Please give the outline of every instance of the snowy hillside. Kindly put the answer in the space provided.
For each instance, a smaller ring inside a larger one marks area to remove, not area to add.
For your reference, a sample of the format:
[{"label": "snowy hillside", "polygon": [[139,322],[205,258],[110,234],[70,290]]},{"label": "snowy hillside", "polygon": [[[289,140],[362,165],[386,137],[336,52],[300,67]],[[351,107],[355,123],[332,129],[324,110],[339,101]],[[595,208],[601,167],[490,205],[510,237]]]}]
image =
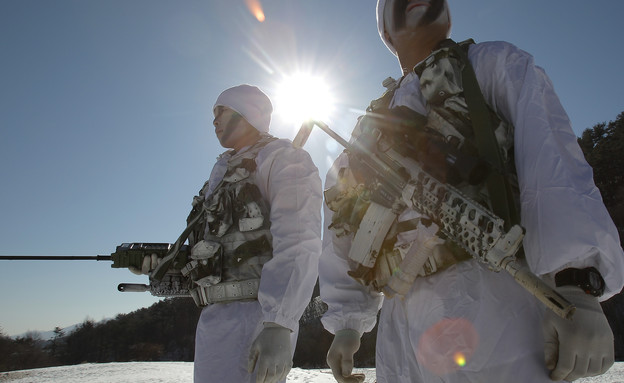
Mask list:
[{"label": "snowy hillside", "polygon": [[[192,362],[132,362],[125,363],[87,364],[16,371],[0,373],[0,382],[23,383],[158,383],[192,383]],[[307,369],[293,368],[288,376],[287,381],[291,383],[331,383],[335,382],[329,369]],[[618,362],[604,376],[577,380],[578,383],[624,383],[624,362]],[[366,383],[375,383],[375,369],[363,369],[358,371],[366,375]]]}]

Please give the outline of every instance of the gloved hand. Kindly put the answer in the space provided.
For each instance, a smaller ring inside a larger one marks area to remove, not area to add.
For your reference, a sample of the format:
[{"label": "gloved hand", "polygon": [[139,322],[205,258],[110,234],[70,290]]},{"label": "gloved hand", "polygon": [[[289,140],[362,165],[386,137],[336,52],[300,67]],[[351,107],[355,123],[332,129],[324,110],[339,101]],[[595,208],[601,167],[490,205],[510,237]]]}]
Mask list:
[{"label": "gloved hand", "polygon": [[158,258],[157,254],[154,253],[144,257],[141,269],[133,266],[129,266],[128,269],[133,273],[139,275],[149,275],[150,272],[156,268],[160,261],[160,258]]},{"label": "gloved hand", "polygon": [[614,364],[614,339],[612,331],[597,298],[586,293],[577,286],[562,286],[555,290],[576,306],[576,310],[570,320],[561,318],[550,310],[546,310],[543,325],[543,330],[545,341],[545,357],[546,367],[551,371],[550,378],[555,381],[565,380],[572,381],[584,377],[599,375],[607,371]]},{"label": "gloved hand", "polygon": [[365,376],[362,374],[352,374],[354,363],[354,355],[360,347],[360,335],[357,331],[350,329],[344,329],[336,332],[334,338],[327,355],[327,362],[332,371],[335,379],[340,383],[363,383]]},{"label": "gloved hand", "polygon": [[290,334],[291,330],[275,323],[266,322],[263,329],[254,341],[250,350],[248,366],[248,372],[252,373],[257,365],[257,372],[256,383],[275,383],[285,379],[292,366],[292,355]]}]

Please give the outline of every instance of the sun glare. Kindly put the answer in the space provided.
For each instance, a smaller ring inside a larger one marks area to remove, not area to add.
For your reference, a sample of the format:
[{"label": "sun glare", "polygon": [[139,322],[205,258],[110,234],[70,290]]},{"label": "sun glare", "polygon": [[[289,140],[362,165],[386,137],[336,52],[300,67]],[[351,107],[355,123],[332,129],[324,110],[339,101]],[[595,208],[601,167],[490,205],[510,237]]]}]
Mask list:
[{"label": "sun glare", "polygon": [[328,86],[322,78],[301,73],[284,78],[277,90],[275,111],[281,118],[287,122],[295,124],[300,124],[309,119],[314,119],[326,121],[333,109],[334,100]]}]

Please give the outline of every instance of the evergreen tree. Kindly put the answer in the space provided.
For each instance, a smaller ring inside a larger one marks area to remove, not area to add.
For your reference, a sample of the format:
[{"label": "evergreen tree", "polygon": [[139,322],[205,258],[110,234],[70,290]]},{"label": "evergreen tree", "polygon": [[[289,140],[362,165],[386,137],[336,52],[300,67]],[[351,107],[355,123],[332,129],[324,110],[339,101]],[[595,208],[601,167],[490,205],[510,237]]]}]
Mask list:
[{"label": "evergreen tree", "polygon": [[60,356],[64,350],[63,343],[63,338],[65,334],[62,328],[58,326],[56,326],[53,331],[54,332],[54,336],[48,343],[44,348],[49,352],[52,359],[56,359]]},{"label": "evergreen tree", "polygon": [[588,163],[592,166],[594,173],[594,181],[601,192],[604,203],[619,231],[621,244],[624,238],[624,121],[624,111],[617,116],[615,121],[597,124],[592,128],[584,131],[578,141]]},{"label": "evergreen tree", "polygon": [[10,370],[10,366],[9,359],[12,348],[12,343],[13,343],[12,339],[5,334],[2,328],[0,328],[0,371],[6,371]]},{"label": "evergreen tree", "polygon": [[[588,163],[592,166],[594,174],[594,182],[599,189],[606,207],[618,230],[620,238],[620,244],[624,244],[624,115],[624,111],[617,116],[615,121],[597,124],[593,128],[584,130],[578,141]],[[616,360],[624,360],[624,291],[601,304],[613,331],[615,339],[615,354]]]}]

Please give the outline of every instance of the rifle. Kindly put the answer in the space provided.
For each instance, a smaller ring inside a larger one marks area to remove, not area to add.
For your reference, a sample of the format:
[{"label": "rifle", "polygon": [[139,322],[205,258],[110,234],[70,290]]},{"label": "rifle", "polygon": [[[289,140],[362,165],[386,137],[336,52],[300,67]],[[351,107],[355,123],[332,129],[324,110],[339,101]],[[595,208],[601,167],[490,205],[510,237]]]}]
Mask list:
[{"label": "rifle", "polygon": [[[80,260],[113,261],[111,268],[125,268],[134,267],[140,270],[145,257],[155,254],[161,259],[165,258],[176,245],[165,243],[123,243],[116,247],[116,251],[108,255],[82,256],[33,256],[1,255],[0,260],[67,260],[71,261]],[[187,278],[183,277],[180,270],[184,267],[190,254],[189,245],[181,245],[173,264],[167,268],[160,280],[150,275],[149,284],[122,283],[118,285],[118,292],[142,292],[149,291],[153,296],[164,297],[190,297]]]},{"label": "rifle", "polygon": [[522,244],[524,229],[518,224],[505,231],[505,222],[487,208],[473,201],[452,185],[441,182],[423,169],[425,165],[402,155],[387,145],[379,145],[383,133],[374,126],[367,126],[350,144],[321,121],[311,120],[303,123],[292,144],[301,148],[307,140],[313,128],[317,126],[344,147],[349,155],[349,165],[360,167],[367,178],[366,183],[370,193],[370,202],[352,244],[349,257],[360,265],[359,269],[371,270],[374,266],[385,237],[401,211],[409,207],[427,216],[438,225],[442,234],[465,250],[474,258],[486,264],[495,272],[505,270],[523,287],[558,315],[569,320],[576,308],[515,258]]}]

